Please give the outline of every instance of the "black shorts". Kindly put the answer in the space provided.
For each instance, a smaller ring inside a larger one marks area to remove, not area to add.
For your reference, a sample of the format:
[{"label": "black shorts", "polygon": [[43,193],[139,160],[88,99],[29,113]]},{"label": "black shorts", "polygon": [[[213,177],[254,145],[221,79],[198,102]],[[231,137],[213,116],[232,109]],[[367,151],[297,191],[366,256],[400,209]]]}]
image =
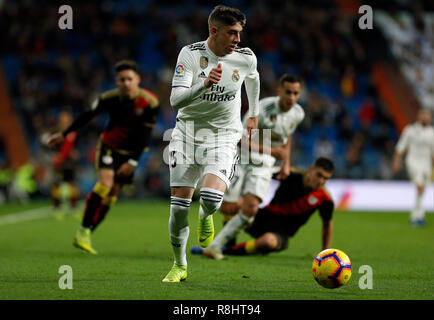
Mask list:
[{"label": "black shorts", "polygon": [[260,209],[258,212],[252,225],[248,227],[245,231],[255,238],[258,238],[264,234],[268,232],[276,234],[279,240],[280,245],[278,246],[282,249],[287,248],[290,234],[288,234],[284,221],[280,217],[270,213],[264,210]]},{"label": "black shorts", "polygon": [[[96,166],[97,170],[102,169],[111,169],[116,172],[121,166],[123,164],[129,160],[131,156],[124,154],[120,153],[111,148],[107,145],[101,140],[99,140],[97,148],[96,159]],[[133,181],[134,173],[127,177],[120,177],[115,174],[115,182],[123,184],[131,184]]]},{"label": "black shorts", "polygon": [[54,173],[54,182],[57,184],[59,184],[63,182],[73,182],[75,179],[75,170],[71,168],[65,168],[59,167],[61,168],[55,168]]}]

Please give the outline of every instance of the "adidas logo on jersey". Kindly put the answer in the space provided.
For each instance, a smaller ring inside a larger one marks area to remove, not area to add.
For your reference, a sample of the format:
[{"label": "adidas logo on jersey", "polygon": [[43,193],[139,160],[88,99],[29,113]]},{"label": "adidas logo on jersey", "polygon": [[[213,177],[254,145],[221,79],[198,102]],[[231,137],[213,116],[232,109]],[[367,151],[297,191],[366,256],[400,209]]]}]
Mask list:
[{"label": "adidas logo on jersey", "polygon": [[224,169],[220,170],[221,173],[226,176],[226,171],[227,170]]},{"label": "adidas logo on jersey", "polygon": [[207,77],[203,71],[199,74],[199,76],[197,77],[201,78],[205,78],[206,80]]}]

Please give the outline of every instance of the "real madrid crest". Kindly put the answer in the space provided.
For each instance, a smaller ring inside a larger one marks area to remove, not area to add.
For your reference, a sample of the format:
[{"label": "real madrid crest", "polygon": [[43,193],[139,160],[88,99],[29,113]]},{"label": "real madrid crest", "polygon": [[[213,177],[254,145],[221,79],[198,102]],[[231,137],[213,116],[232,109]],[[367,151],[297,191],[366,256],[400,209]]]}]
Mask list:
[{"label": "real madrid crest", "polygon": [[102,158],[102,162],[105,164],[109,165],[113,163],[113,159],[111,155],[111,150],[107,150],[105,155]]},{"label": "real madrid crest", "polygon": [[108,155],[106,155],[102,157],[102,159],[103,163],[109,165],[113,163],[113,159],[112,156]]},{"label": "real madrid crest", "polygon": [[239,81],[240,77],[239,72],[236,68],[233,72],[232,76],[232,80],[235,82]]},{"label": "real madrid crest", "polygon": [[308,203],[311,205],[315,205],[318,201],[318,200],[315,196],[311,195],[310,195],[308,199]]},{"label": "real madrid crest", "polygon": [[200,59],[200,66],[202,69],[206,69],[208,66],[208,58],[205,56],[201,56]]}]

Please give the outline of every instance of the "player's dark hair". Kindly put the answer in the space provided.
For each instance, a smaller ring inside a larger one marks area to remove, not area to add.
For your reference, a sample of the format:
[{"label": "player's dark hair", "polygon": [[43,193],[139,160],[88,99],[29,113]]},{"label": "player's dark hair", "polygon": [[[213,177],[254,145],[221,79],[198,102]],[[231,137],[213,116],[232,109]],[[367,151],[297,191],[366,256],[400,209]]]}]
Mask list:
[{"label": "player's dark hair", "polygon": [[302,81],[301,78],[299,76],[291,74],[284,74],[280,77],[279,81],[279,85],[282,87],[283,86],[285,82],[296,83],[300,83],[301,85]]},{"label": "player's dark hair", "polygon": [[135,61],[131,60],[121,60],[114,65],[114,69],[116,73],[126,70],[132,70],[138,74],[139,74],[138,66]]},{"label": "player's dark hair", "polygon": [[332,173],[334,170],[334,166],[333,162],[329,159],[324,157],[320,157],[316,159],[314,165],[315,167],[319,167],[323,169],[328,172]]},{"label": "player's dark hair", "polygon": [[246,17],[239,9],[228,7],[223,5],[219,5],[214,8],[210,14],[208,20],[208,24],[211,28],[212,23],[219,23],[225,26],[231,26],[239,22],[244,28],[246,21]]}]

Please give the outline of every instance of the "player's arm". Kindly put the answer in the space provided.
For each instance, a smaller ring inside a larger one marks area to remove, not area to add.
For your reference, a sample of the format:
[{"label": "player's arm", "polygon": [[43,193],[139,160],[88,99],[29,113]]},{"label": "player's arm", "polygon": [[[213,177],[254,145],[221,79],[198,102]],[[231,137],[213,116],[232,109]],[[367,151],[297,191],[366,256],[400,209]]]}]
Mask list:
[{"label": "player's arm", "polygon": [[[434,139],[432,139],[431,142],[431,155],[432,163],[432,167],[434,167]],[[434,127],[433,130],[434,132]],[[434,171],[433,174],[434,176]]]},{"label": "player's arm", "polygon": [[241,140],[241,144],[250,149],[251,151],[260,153],[264,153],[269,154],[279,160],[284,160],[287,156],[288,151],[288,147],[290,148],[290,144],[289,146],[286,144],[282,146],[278,147],[271,147],[265,146],[262,144],[257,144],[253,142],[249,139],[245,137],[244,136]]},{"label": "player's arm", "polygon": [[[216,84],[220,79],[217,75],[219,72],[221,78],[221,65],[218,73],[215,68],[211,71],[207,79],[203,82],[201,81],[193,85],[192,86],[193,80],[194,58],[190,51],[187,47],[183,47],[178,57],[177,64],[172,81],[172,88],[170,97],[170,101],[172,108],[177,110],[189,105],[190,102],[202,94],[213,84],[209,82],[210,77]],[[208,87],[205,87],[207,83]]]},{"label": "player's arm", "polygon": [[290,155],[292,140],[292,135],[290,135],[287,140],[286,144],[282,147],[283,151],[283,162],[279,174],[275,177],[280,180],[285,179],[290,175]]},{"label": "player's arm", "polygon": [[51,147],[62,142],[68,134],[77,130],[83,127],[90,122],[93,118],[99,114],[104,111],[104,104],[103,100],[99,99],[94,103],[91,109],[80,114],[67,129],[62,132],[57,132],[49,137],[47,143],[48,147]]},{"label": "player's arm", "polygon": [[324,250],[331,247],[331,241],[333,229],[333,225],[332,220],[323,220],[322,231],[322,250]]},{"label": "player's arm", "polygon": [[248,117],[246,121],[247,136],[250,137],[253,129],[257,129],[258,127],[259,104],[260,86],[260,81],[259,74],[257,70],[257,61],[256,56],[252,53],[252,61],[249,74],[245,78],[244,82],[249,104]]},{"label": "player's arm", "polygon": [[297,127],[303,120],[305,116],[304,112],[301,108],[296,121],[296,125],[291,129],[290,134],[288,137],[287,142],[283,147],[284,150],[283,155],[283,161],[280,173],[277,176],[278,179],[285,179],[289,176],[290,172],[290,160],[291,154],[292,136]]},{"label": "player's arm", "polygon": [[393,159],[392,168],[395,173],[399,171],[401,167],[402,159],[404,153],[408,146],[409,140],[409,127],[406,127],[403,131],[400,137],[396,146],[394,155]]},{"label": "player's arm", "polygon": [[76,137],[76,132],[72,132],[67,135],[66,134],[65,140],[61,147],[59,151],[55,156],[53,160],[53,164],[55,167],[59,167],[67,160],[71,153],[73,149],[75,143]]},{"label": "player's arm", "polygon": [[331,201],[326,201],[320,206],[319,211],[320,215],[322,219],[322,233],[321,237],[322,241],[322,250],[329,248],[330,249],[333,230],[332,216],[334,208],[334,203]]},{"label": "player's arm", "polygon": [[127,161],[123,164],[119,168],[116,173],[119,176],[130,176],[133,172],[137,166],[142,153],[148,151],[152,135],[152,131],[155,126],[159,112],[160,108],[158,104],[158,100],[152,102],[151,106],[147,109],[149,113],[149,115],[146,122],[144,122],[143,134],[137,138],[137,147],[132,153]]}]

